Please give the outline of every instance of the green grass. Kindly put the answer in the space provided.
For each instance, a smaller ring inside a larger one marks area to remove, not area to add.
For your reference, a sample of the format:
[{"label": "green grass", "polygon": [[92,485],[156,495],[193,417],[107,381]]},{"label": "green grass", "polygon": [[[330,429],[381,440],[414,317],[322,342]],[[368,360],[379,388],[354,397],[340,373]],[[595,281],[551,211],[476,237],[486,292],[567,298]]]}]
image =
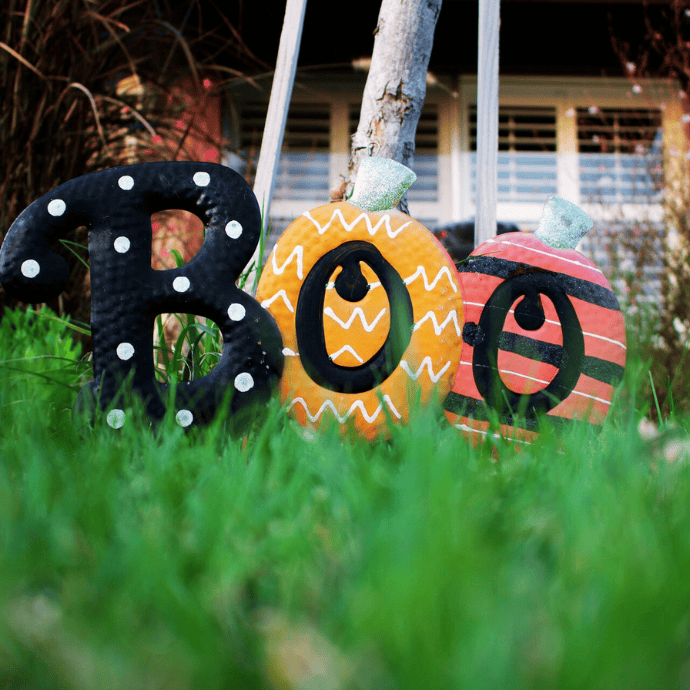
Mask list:
[{"label": "green grass", "polygon": [[[599,434],[576,426],[545,432],[537,443],[517,453],[503,442],[475,451],[448,425],[439,409],[417,410],[409,427],[395,429],[391,442],[349,444],[327,431],[309,442],[275,401],[245,440],[228,438],[221,419],[207,429],[186,434],[169,419],[154,430],[143,419],[116,432],[101,423],[91,429],[72,423],[71,404],[87,364],[64,366],[80,358],[66,328],[46,318],[8,315],[0,324],[3,364],[0,373],[0,688],[434,688],[503,688],[690,688],[690,463],[684,458],[669,464],[638,436],[637,424],[649,406],[638,398],[649,368],[633,357],[608,422]],[[665,422],[687,430],[690,419],[678,416]]]}]

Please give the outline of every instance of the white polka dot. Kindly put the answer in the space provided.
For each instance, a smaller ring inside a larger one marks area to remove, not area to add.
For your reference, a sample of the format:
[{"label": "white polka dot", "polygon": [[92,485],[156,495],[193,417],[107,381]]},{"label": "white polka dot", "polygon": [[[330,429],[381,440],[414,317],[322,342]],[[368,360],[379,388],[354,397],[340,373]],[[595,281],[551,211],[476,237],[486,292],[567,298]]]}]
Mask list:
[{"label": "white polka dot", "polygon": [[176,415],[176,422],[182,427],[187,427],[192,424],[193,420],[193,415],[191,411],[184,409],[179,411]]},{"label": "white polka dot", "polygon": [[232,321],[238,321],[242,320],[245,316],[246,312],[244,306],[238,303],[232,303],[228,309],[228,315]]},{"label": "white polka dot", "polygon": [[121,236],[116,238],[114,242],[114,246],[115,250],[119,253],[126,253],[130,248],[130,241],[127,237]]},{"label": "white polka dot", "polygon": [[181,276],[176,278],[173,282],[173,288],[178,292],[184,292],[188,290],[190,286],[190,282],[188,278]]},{"label": "white polka dot", "polygon": [[108,414],[106,418],[107,424],[114,429],[119,429],[124,425],[125,419],[125,414],[123,410],[119,409],[112,409]]},{"label": "white polka dot", "polygon": [[120,177],[118,181],[118,185],[121,189],[126,190],[131,190],[134,185],[134,181],[132,177],[128,175],[123,175],[125,176]]},{"label": "white polka dot", "polygon": [[234,381],[235,389],[241,392],[246,392],[254,386],[254,381],[252,376],[248,373],[244,372],[237,375]]},{"label": "white polka dot", "polygon": [[117,354],[120,359],[125,360],[129,359],[133,356],[135,349],[130,343],[124,342],[118,345],[117,350]]},{"label": "white polka dot", "polygon": [[32,278],[39,274],[40,270],[40,266],[37,261],[31,259],[24,261],[21,265],[21,272],[25,277]]},{"label": "white polka dot", "polygon": [[193,180],[196,185],[202,187],[208,186],[210,182],[210,177],[209,173],[199,171],[193,176]]},{"label": "white polka dot", "polygon": [[60,199],[53,199],[48,205],[48,212],[53,216],[59,216],[63,215],[66,209],[66,205],[64,201]]},{"label": "white polka dot", "polygon": [[232,239],[236,239],[240,237],[242,233],[243,229],[241,224],[237,221],[234,220],[227,223],[225,229],[226,234]]}]

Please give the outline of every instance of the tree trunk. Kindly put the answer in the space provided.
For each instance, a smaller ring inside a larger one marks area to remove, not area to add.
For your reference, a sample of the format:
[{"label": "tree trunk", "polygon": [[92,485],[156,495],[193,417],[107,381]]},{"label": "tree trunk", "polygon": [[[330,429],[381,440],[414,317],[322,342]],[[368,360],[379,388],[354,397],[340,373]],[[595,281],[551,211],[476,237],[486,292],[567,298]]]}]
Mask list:
[{"label": "tree trunk", "polygon": [[[433,43],[434,30],[441,8],[441,0],[382,0],[377,26],[370,68],[364,91],[358,128],[352,139],[351,153],[347,177],[339,191],[334,194],[334,199],[349,198],[360,162],[367,155],[388,158],[412,167],[414,162],[415,134],[426,93],[426,76]],[[408,208],[404,197],[400,205],[404,211]]]}]

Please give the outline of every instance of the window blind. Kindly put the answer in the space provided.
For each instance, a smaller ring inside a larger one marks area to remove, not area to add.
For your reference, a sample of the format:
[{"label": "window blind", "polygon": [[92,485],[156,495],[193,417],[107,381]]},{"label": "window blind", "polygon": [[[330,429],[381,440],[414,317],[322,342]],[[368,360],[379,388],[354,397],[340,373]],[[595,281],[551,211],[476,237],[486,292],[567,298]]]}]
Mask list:
[{"label": "window blind", "polygon": [[[499,106],[498,167],[498,202],[541,202],[549,195],[558,193],[556,148],[557,142],[555,107]],[[476,202],[476,180],[477,108],[473,104],[469,111],[472,184],[471,189],[472,200]]]},{"label": "window blind", "polygon": [[577,127],[580,173],[581,197],[583,201],[593,203],[657,203],[661,198],[661,111],[657,109],[635,108],[602,109],[591,107],[577,109]]}]

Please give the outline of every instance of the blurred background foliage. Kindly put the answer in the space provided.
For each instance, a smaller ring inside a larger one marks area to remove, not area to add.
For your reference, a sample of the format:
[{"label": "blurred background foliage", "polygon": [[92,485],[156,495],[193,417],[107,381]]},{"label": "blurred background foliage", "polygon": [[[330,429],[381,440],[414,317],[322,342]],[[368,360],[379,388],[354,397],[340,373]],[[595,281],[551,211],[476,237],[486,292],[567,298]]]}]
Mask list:
[{"label": "blurred background foliage", "polygon": [[[241,36],[213,2],[174,3],[170,0],[136,0],[126,3],[119,0],[6,0],[0,11],[0,89],[4,95],[0,109],[0,149],[4,152],[0,177],[0,240],[23,209],[53,188],[75,177],[113,166],[156,160],[194,159],[219,160],[223,144],[221,128],[206,118],[213,100],[228,92],[227,86],[268,67],[244,45]],[[61,297],[49,306],[60,315],[69,314],[79,321],[88,322],[90,311],[86,249],[64,244],[58,248],[70,263],[70,282]],[[86,245],[88,231],[82,227],[72,232],[66,240]],[[0,289],[0,314],[17,303]]]},{"label": "blurred background foliage", "polygon": [[[629,341],[647,363],[650,379],[643,383],[643,396],[651,402],[650,415],[656,420],[679,411],[690,411],[690,359],[688,352],[690,333],[690,153],[688,149],[690,136],[690,0],[669,0],[665,3],[643,2],[643,31],[641,41],[631,42],[610,29],[613,48],[635,92],[647,78],[665,78],[677,88],[682,108],[680,119],[675,125],[680,136],[669,146],[665,141],[660,148],[663,169],[650,169],[650,175],[657,183],[663,209],[663,233],[654,223],[636,222],[630,233],[619,235],[609,248],[609,260],[615,269],[623,256],[633,257],[627,271],[618,271],[614,278],[622,279],[623,292],[620,296],[629,330]],[[652,301],[644,299],[644,268],[655,263],[662,267],[660,291]]]}]

